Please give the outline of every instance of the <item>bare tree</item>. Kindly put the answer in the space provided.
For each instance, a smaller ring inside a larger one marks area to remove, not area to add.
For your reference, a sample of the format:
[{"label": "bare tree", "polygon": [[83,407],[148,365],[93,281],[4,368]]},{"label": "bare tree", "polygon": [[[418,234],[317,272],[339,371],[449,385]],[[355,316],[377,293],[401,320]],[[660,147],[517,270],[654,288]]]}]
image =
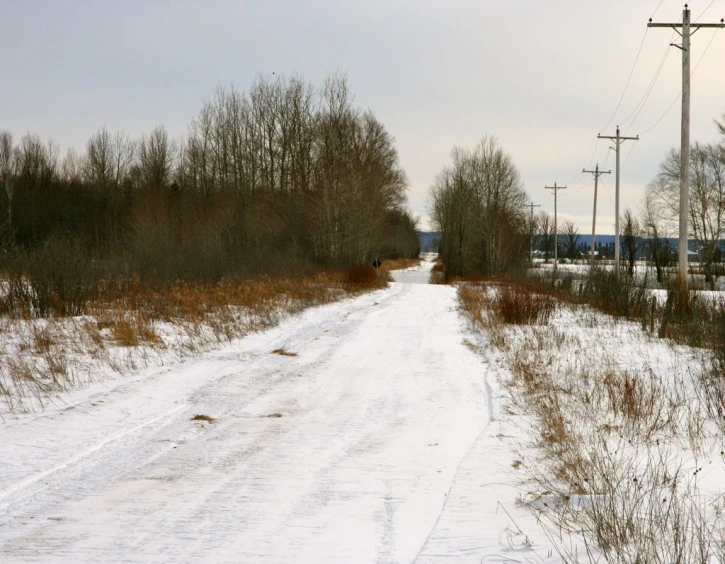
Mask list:
[{"label": "bare tree", "polygon": [[437,230],[441,232],[440,255],[446,267],[446,271],[449,276],[461,276],[471,269],[474,261],[475,233],[479,217],[477,211],[478,203],[475,192],[466,178],[465,154],[458,148],[454,148],[451,154],[453,162],[452,167],[447,167],[439,174],[429,192],[432,219]]},{"label": "bare tree", "polygon": [[[690,170],[689,226],[690,234],[695,240],[705,272],[706,281],[713,283],[714,263],[720,259],[719,242],[725,234],[725,160],[722,148],[714,144],[706,145],[695,143],[691,149]],[[671,150],[660,165],[660,169],[654,184],[657,189],[656,193],[663,203],[671,222],[676,223],[679,211],[679,192],[680,162],[679,151]]]},{"label": "bare tree", "polygon": [[28,134],[21,139],[20,145],[14,149],[14,158],[17,175],[27,181],[31,181],[37,185],[49,183],[57,173],[58,165],[58,145],[50,139],[45,145],[41,140],[39,136]]},{"label": "bare tree", "polygon": [[725,136],[725,111],[722,115],[722,120],[721,122],[716,120],[714,120],[717,129],[721,135]]},{"label": "bare tree", "polygon": [[660,196],[658,187],[656,183],[652,183],[648,187],[642,201],[640,209],[640,225],[645,240],[644,244],[648,259],[655,268],[658,283],[663,283],[665,268],[671,265],[674,260],[674,249],[668,239],[673,233],[673,226]]},{"label": "bare tree", "polygon": [[571,260],[575,259],[577,255],[577,248],[581,237],[578,230],[573,222],[567,220],[560,228],[562,237],[563,255],[567,258]]},{"label": "bare tree", "polygon": [[158,191],[168,186],[176,159],[177,149],[176,145],[168,136],[166,129],[162,126],[157,126],[149,135],[142,138],[139,144],[139,158],[140,170],[145,186],[154,191]]},{"label": "bare tree", "polygon": [[85,170],[86,181],[100,190],[106,191],[111,182],[114,159],[111,135],[104,126],[88,140],[86,147]]},{"label": "bare tree", "polygon": [[640,251],[642,230],[638,220],[629,208],[627,208],[621,221],[622,229],[622,245],[623,257],[627,264],[628,273],[630,277],[634,275],[635,262]]},{"label": "bare tree", "polygon": [[529,240],[527,236],[526,220],[521,210],[527,198],[519,174],[510,157],[499,146],[494,138],[485,137],[473,151],[456,148],[451,153],[452,165],[445,168],[438,176],[430,192],[430,203],[433,220],[442,232],[441,253],[449,275],[460,275],[469,272],[480,272],[486,274],[502,274],[509,268],[525,259],[528,253]]},{"label": "bare tree", "polygon": [[85,167],[84,158],[73,148],[69,148],[66,153],[61,166],[61,178],[68,183],[79,183],[83,180]]},{"label": "bare tree", "polygon": [[11,133],[6,131],[0,131],[0,186],[5,201],[5,205],[6,219],[5,217],[6,229],[9,233],[12,229],[12,204],[15,186],[14,183],[15,168],[13,139]]},{"label": "bare tree", "polygon": [[548,213],[541,211],[538,215],[538,228],[539,248],[544,254],[545,260],[548,261],[553,256],[554,244],[554,222],[552,217]]},{"label": "bare tree", "polygon": [[406,181],[392,137],[372,113],[355,107],[345,76],[333,74],[319,90],[299,78],[258,78],[248,93],[220,86],[189,127],[187,138],[177,143],[160,126],[134,143],[123,132],[113,133],[102,127],[89,140],[82,155],[69,149],[59,170],[56,145],[44,145],[37,136],[27,136],[14,148],[10,134],[0,136],[0,192],[8,195],[0,204],[0,223],[4,221],[5,207],[18,227],[8,232],[17,244],[30,249],[60,232],[80,242],[89,255],[123,259],[124,267],[147,280],[162,282],[178,278],[213,279],[232,274],[308,269],[315,264],[340,267],[364,263],[379,255],[416,254],[418,246],[414,220],[404,211]]},{"label": "bare tree", "polygon": [[111,171],[111,182],[114,192],[118,193],[126,180],[134,163],[136,152],[136,144],[122,130],[113,136],[111,143],[113,157]]}]

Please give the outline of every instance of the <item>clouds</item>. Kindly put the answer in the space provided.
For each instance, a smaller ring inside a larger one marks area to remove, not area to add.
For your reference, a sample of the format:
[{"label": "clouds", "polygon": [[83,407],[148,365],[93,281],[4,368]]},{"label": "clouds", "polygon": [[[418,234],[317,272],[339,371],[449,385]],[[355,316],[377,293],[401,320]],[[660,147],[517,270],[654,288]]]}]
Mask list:
[{"label": "clouds", "polygon": [[[0,126],[18,136],[28,131],[54,137],[62,146],[80,147],[102,125],[138,136],[162,122],[174,136],[184,133],[189,122],[218,83],[232,83],[245,90],[258,74],[299,74],[318,85],[328,72],[345,71],[358,104],[372,109],[394,137],[411,185],[409,200],[414,212],[425,213],[426,190],[445,163],[454,144],[472,147],[486,134],[496,136],[520,169],[530,196],[546,210],[553,207],[543,185],[576,179],[575,187],[587,185],[589,177],[575,178],[580,170],[607,159],[607,143],[600,142],[592,159],[597,133],[612,134],[618,122],[629,135],[641,133],[664,115],[680,90],[680,51],[669,47],[671,31],[645,28],[660,0],[594,2],[590,0],[524,1],[311,1],[150,1],[146,2],[36,1],[4,3],[0,29],[0,51],[4,53],[0,107]],[[718,32],[693,78],[692,140],[710,141],[718,137],[711,121],[725,111],[725,32]],[[622,172],[622,208],[637,205],[638,195],[653,176],[666,150],[679,143],[679,106],[677,102],[657,126],[636,144]],[[591,206],[591,190],[581,190],[581,197],[561,195],[560,213],[585,218]],[[655,21],[679,21],[683,2],[664,0],[655,16]],[[701,29],[693,38],[693,68],[716,32]],[[643,50],[626,94],[612,122],[603,130],[620,97],[640,45]],[[702,21],[716,21],[725,15],[725,0],[716,0]],[[641,112],[636,110],[666,53],[664,64]],[[690,1],[695,20],[710,2]],[[601,214],[613,214],[613,209],[602,199]]]}]

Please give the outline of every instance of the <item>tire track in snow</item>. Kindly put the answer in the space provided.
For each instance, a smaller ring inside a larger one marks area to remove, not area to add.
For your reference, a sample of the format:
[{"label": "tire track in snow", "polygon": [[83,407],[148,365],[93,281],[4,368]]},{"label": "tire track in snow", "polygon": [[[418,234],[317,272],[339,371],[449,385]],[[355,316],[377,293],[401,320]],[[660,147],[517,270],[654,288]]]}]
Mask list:
[{"label": "tire track in snow", "polygon": [[77,463],[114,442],[153,424],[163,419],[170,417],[179,411],[186,408],[186,405],[181,405],[152,419],[144,422],[129,429],[124,430],[113,435],[91,447],[75,455],[69,459],[53,467],[29,477],[6,488],[0,491],[0,502],[24,489],[57,472]]},{"label": "tire track in snow", "polygon": [[[218,423],[200,426],[165,409],[170,424],[146,433],[115,433],[117,441],[88,453],[66,469],[44,476],[52,486],[16,510],[12,520],[0,530],[0,557],[15,562],[69,561],[79,562],[152,560],[156,561],[329,562],[408,562],[414,559],[440,519],[466,454],[487,423],[486,395],[480,359],[465,346],[453,288],[394,284],[390,289],[314,310],[273,330],[248,337],[221,352],[198,358],[153,379],[110,394],[103,412],[122,400],[181,402],[174,409],[205,413],[218,418]],[[66,417],[79,426],[89,415],[78,410]],[[269,354],[274,348],[284,348],[299,355],[286,358]],[[141,421],[153,429],[152,417]],[[57,428],[60,441],[67,428]],[[263,417],[278,411],[281,418]]]}]

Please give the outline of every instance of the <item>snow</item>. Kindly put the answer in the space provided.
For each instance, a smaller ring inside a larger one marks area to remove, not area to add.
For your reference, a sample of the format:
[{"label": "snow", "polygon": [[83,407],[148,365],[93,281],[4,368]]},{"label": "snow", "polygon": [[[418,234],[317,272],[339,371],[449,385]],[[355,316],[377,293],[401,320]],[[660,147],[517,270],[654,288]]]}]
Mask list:
[{"label": "snow", "polygon": [[[387,289],[306,311],[270,330],[245,337],[217,350],[162,367],[148,368],[135,377],[69,394],[64,403],[39,414],[23,415],[0,424],[0,562],[435,562],[524,561],[531,555],[538,562],[552,562],[529,513],[515,505],[517,483],[511,473],[512,454],[500,436],[496,368],[487,361],[480,342],[459,313],[455,287],[426,284],[432,264],[428,259],[421,266],[394,274],[396,281]],[[192,421],[194,415],[212,416],[216,422]]]}]

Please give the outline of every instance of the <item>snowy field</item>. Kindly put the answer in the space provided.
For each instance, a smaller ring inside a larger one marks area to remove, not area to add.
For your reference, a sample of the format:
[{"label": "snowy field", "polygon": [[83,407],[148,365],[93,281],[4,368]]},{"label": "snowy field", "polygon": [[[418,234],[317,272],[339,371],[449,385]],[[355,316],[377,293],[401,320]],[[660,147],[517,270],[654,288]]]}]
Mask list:
[{"label": "snowy field", "polygon": [[480,353],[479,342],[459,313],[455,287],[426,284],[432,263],[428,260],[419,267],[394,274],[397,280],[387,289],[306,311],[265,332],[254,334],[215,351],[65,395],[60,403],[41,413],[16,416],[0,424],[0,562],[556,562],[546,544],[537,537],[534,518],[515,504],[517,488],[511,475],[512,456],[499,436],[496,372]]},{"label": "snowy field", "polygon": [[[634,267],[634,276],[637,283],[655,289],[661,289],[676,279],[677,275],[677,268],[673,266],[664,268],[664,281],[661,285],[657,281],[655,268],[644,261],[637,261]],[[583,260],[572,262],[560,261],[557,266],[560,277],[567,276],[578,278],[585,278],[591,270],[590,262]],[[703,267],[698,263],[692,262],[688,268],[692,270],[688,278],[691,288],[699,290],[712,291],[711,284],[706,282],[704,274],[692,273],[692,271],[701,272]],[[545,262],[540,259],[534,259],[534,268],[529,270],[530,275],[535,277],[550,278],[553,273],[553,262]],[[713,279],[714,291],[725,292],[725,276],[718,276]],[[597,268],[612,271],[614,267],[614,261],[602,261],[595,264]]]}]

